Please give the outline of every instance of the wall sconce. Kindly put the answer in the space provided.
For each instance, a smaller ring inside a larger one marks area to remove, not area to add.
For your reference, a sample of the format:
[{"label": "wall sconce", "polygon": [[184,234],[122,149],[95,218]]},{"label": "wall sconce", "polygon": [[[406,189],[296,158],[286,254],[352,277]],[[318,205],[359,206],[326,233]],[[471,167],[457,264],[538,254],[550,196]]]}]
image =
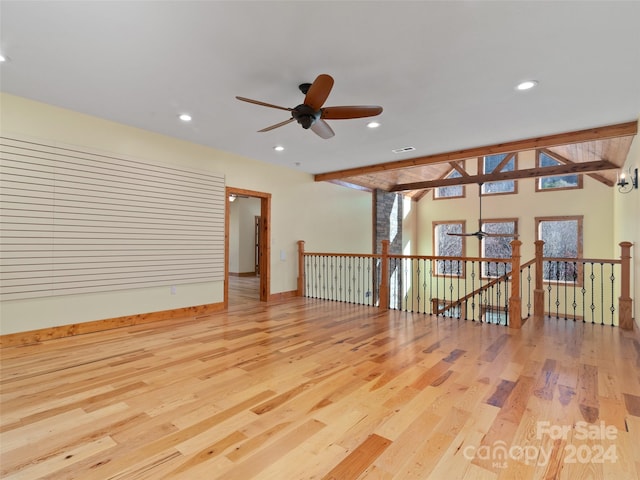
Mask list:
[{"label": "wall sconce", "polygon": [[237,196],[238,195],[232,194],[230,194],[228,198],[229,202],[234,202],[236,200]]},{"label": "wall sconce", "polygon": [[620,173],[617,183],[618,188],[619,192],[624,193],[628,193],[634,189],[638,189],[638,168],[632,169],[630,166],[629,171],[629,179],[625,172]]}]

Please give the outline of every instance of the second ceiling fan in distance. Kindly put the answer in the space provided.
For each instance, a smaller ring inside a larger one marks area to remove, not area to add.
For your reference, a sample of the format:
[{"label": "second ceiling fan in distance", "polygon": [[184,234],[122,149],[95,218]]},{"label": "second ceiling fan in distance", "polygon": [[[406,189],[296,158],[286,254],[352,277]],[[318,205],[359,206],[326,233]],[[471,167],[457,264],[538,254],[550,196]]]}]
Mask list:
[{"label": "second ceiling fan in distance", "polygon": [[353,119],[376,116],[383,112],[382,106],[343,106],[323,107],[330,93],[334,83],[333,78],[327,74],[321,74],[310,84],[306,83],[299,85],[299,89],[305,94],[304,102],[293,108],[284,107],[239,96],[235,96],[238,100],[263,106],[291,112],[291,118],[259,130],[259,132],[266,132],[285,125],[295,120],[305,129],[310,129],[324,140],[332,137],[336,134],[325,120]]}]

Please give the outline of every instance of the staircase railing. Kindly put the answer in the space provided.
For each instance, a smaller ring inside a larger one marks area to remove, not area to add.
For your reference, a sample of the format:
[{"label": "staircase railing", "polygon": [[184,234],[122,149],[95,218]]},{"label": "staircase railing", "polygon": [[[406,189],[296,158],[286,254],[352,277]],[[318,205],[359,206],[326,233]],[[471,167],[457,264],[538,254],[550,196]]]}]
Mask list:
[{"label": "staircase railing", "polygon": [[444,257],[430,256],[390,255],[388,251],[389,243],[382,241],[382,254],[309,253],[304,251],[304,241],[298,241],[298,296],[374,306],[384,310],[391,309],[504,325],[520,329],[523,320],[531,316],[562,318],[606,325],[617,325],[625,329],[632,329],[630,286],[630,242],[621,242],[621,258],[614,260],[563,258],[547,258],[542,255],[544,242],[535,241],[535,257],[521,265],[520,250],[522,242],[515,240],[511,242],[512,258]]}]

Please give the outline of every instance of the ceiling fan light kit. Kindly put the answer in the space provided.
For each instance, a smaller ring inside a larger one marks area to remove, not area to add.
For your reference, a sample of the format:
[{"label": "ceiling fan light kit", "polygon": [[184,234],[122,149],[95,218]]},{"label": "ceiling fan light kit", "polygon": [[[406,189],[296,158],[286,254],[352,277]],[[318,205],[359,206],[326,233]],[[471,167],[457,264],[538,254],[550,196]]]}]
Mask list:
[{"label": "ceiling fan light kit", "polygon": [[239,96],[235,96],[238,100],[263,106],[291,112],[291,118],[258,131],[261,132],[269,131],[295,121],[305,129],[310,129],[324,140],[336,135],[325,120],[352,119],[376,116],[383,112],[383,108],[379,106],[345,106],[323,107],[334,84],[333,78],[326,74],[320,74],[313,83],[303,83],[298,87],[305,96],[303,103],[293,108],[283,107]]}]

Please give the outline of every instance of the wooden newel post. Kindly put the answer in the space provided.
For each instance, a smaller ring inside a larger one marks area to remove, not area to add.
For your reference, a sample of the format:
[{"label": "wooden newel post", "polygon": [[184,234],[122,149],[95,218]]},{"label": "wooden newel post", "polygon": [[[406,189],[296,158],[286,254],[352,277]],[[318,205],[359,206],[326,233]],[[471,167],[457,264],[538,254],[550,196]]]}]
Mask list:
[{"label": "wooden newel post", "polygon": [[381,272],[381,276],[379,292],[379,308],[382,310],[388,310],[389,306],[389,260],[388,256],[389,250],[389,240],[382,240]]},{"label": "wooden newel post", "polygon": [[304,261],[304,246],[305,242],[301,240],[297,242],[298,246],[298,270],[297,287],[297,291],[296,296],[304,296],[304,280],[305,276]]},{"label": "wooden newel post", "polygon": [[522,324],[522,312],[520,290],[520,262],[521,256],[520,249],[522,242],[518,240],[513,240],[511,243],[512,250],[511,293],[509,300],[509,327],[517,329],[521,328]]},{"label": "wooden newel post", "polygon": [[540,240],[534,241],[535,247],[535,281],[533,309],[534,317],[543,318],[544,316],[544,297],[543,280],[544,276],[543,265],[543,253],[544,241]]},{"label": "wooden newel post", "polygon": [[631,242],[620,242],[621,252],[621,287],[619,301],[619,327],[625,330],[633,330],[632,305],[632,300],[630,296],[630,287],[631,257],[630,253],[632,244]]}]

